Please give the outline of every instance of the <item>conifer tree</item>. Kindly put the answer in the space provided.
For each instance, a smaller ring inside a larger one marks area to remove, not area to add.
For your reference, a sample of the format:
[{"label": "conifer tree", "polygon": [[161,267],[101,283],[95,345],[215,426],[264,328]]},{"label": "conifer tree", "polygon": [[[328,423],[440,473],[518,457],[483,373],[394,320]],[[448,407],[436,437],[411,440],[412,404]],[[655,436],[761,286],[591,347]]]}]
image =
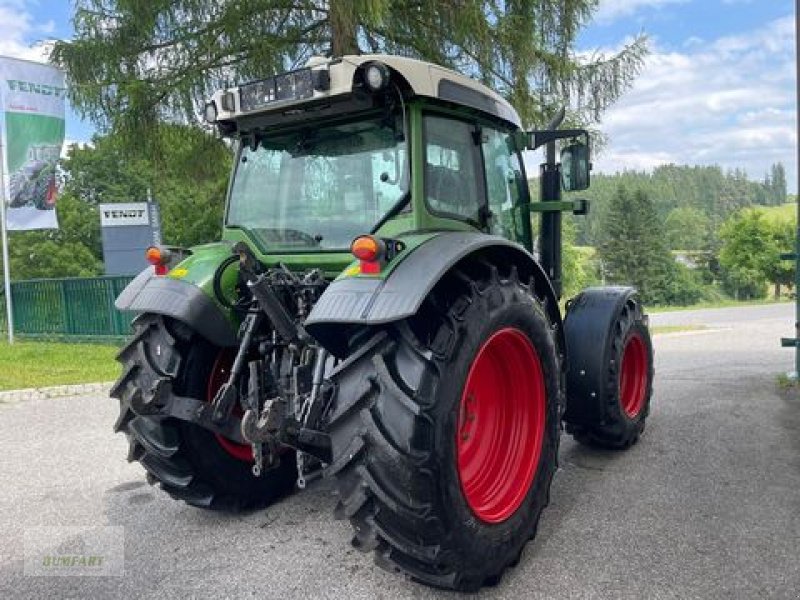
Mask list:
[{"label": "conifer tree", "polygon": [[607,283],[634,286],[640,293],[644,301],[653,304],[689,304],[699,299],[700,287],[692,274],[676,263],[667,246],[665,229],[649,196],[641,189],[632,192],[621,185],[612,199],[604,216],[604,228],[607,233],[607,241],[598,249]]},{"label": "conifer tree", "polygon": [[598,0],[486,0],[433,1],[429,0],[262,0],[208,2],[196,0],[77,0],[74,18],[75,35],[72,40],[57,42],[50,58],[67,71],[72,104],[103,131],[115,131],[134,145],[145,141],[159,122],[166,120],[196,122],[201,104],[220,86],[261,78],[304,64],[310,56],[384,52],[415,57],[448,66],[483,81],[511,99],[528,127],[544,123],[561,104],[570,107],[572,121],[590,125],[628,86],[641,67],[647,41],[640,35],[616,54],[579,54],[575,48],[577,36],[596,8]]}]

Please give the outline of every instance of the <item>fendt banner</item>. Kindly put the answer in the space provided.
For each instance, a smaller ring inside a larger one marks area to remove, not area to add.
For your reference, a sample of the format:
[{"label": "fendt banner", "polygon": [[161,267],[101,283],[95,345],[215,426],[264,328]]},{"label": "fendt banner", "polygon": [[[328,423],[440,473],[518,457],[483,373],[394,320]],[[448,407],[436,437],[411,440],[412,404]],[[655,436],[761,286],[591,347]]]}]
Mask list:
[{"label": "fendt banner", "polygon": [[57,198],[56,167],[64,141],[65,127],[65,97],[66,93],[64,73],[48,65],[17,59],[0,57],[0,130],[4,168],[7,229],[15,230],[58,228],[55,207]]}]

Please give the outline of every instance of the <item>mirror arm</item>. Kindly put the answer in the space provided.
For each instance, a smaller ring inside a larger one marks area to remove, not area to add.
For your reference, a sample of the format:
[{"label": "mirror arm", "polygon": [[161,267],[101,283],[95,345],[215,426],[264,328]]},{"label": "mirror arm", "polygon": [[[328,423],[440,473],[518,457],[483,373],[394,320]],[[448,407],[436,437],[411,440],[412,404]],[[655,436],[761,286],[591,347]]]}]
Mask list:
[{"label": "mirror arm", "polygon": [[563,122],[566,116],[566,107],[562,106],[560,110],[554,115],[548,123],[545,128],[547,130],[555,130],[559,128]]},{"label": "mirror arm", "polygon": [[536,213],[543,213],[571,211],[575,215],[586,215],[589,211],[589,201],[585,199],[577,199],[569,201],[561,201],[539,202],[531,203],[530,207],[530,211]]},{"label": "mirror arm", "polygon": [[582,129],[567,129],[563,130],[536,130],[525,132],[527,138],[524,143],[525,149],[530,150],[535,150],[549,143],[560,139],[580,137],[585,137],[587,145],[589,141],[588,131]]}]

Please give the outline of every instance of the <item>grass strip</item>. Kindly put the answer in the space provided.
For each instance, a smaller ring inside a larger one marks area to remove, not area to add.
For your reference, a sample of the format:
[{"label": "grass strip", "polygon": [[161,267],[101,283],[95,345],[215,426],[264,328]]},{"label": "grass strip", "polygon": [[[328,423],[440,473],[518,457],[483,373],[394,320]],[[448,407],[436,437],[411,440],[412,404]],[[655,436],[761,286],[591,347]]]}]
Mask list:
[{"label": "grass strip", "polygon": [[98,344],[18,341],[11,345],[6,342],[0,343],[0,391],[51,386],[112,381],[119,375],[119,364],[113,359],[119,350],[118,346]]},{"label": "grass strip", "polygon": [[685,325],[667,325],[650,327],[651,335],[657,335],[683,332],[698,331],[707,329],[705,325],[693,324],[689,324]]}]

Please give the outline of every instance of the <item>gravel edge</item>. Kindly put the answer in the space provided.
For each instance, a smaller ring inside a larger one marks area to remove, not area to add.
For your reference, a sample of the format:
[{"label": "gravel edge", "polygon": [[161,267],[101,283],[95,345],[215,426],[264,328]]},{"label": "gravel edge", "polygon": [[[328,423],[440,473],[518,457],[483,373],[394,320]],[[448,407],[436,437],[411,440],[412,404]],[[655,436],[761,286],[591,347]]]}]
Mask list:
[{"label": "gravel edge", "polygon": [[75,396],[90,394],[102,394],[107,395],[110,388],[113,382],[101,382],[95,383],[77,384],[3,391],[0,391],[0,404],[7,404],[30,400],[34,400]]}]

